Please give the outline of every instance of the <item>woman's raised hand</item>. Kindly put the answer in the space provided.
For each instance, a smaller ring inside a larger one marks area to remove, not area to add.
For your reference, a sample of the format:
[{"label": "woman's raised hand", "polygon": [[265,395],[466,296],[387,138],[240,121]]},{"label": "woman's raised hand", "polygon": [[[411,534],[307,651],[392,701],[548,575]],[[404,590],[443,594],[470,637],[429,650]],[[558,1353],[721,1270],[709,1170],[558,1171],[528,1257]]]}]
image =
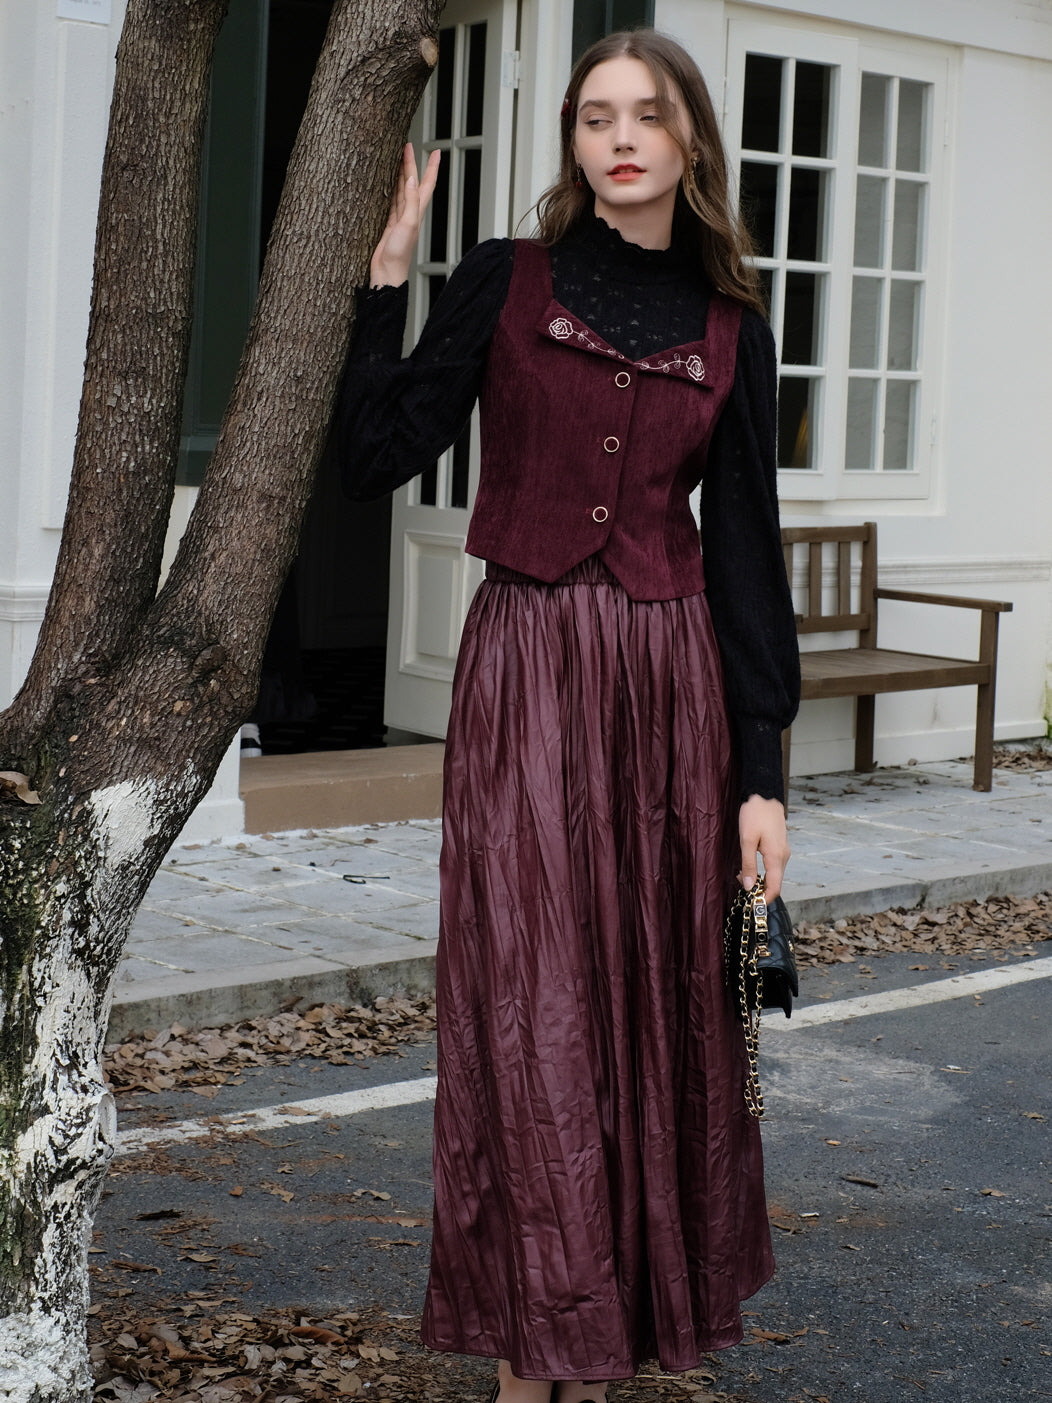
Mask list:
[{"label": "woman's raised hand", "polygon": [[386,227],[372,257],[370,267],[370,286],[398,286],[407,280],[424,213],[430,201],[437,179],[441,153],[437,150],[431,151],[422,180],[418,176],[416,160],[412,144],[406,143]]}]

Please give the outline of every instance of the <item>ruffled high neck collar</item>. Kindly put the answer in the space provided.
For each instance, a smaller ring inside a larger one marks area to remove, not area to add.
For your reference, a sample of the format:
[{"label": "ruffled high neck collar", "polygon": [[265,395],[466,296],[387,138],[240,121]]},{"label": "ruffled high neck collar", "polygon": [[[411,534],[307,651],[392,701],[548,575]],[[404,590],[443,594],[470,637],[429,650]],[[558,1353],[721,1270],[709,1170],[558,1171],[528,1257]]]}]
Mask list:
[{"label": "ruffled high neck collar", "polygon": [[650,249],[631,242],[594,213],[590,206],[567,235],[565,242],[600,260],[605,272],[610,276],[634,281],[657,282],[673,281],[700,271],[698,253],[692,253],[674,222],[672,244],[666,249]]}]

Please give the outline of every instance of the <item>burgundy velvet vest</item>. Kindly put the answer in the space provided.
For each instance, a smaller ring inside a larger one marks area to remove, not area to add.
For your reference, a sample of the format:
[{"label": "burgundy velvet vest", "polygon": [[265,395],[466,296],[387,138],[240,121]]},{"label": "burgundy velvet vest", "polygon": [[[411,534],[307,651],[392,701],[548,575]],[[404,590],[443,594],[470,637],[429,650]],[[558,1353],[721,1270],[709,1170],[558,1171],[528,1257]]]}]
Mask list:
[{"label": "burgundy velvet vest", "polygon": [[553,298],[549,253],[543,245],[521,240],[516,242],[510,290],[493,336],[481,396],[481,475],[466,545],[467,552],[549,583],[589,556],[597,553],[633,599],[662,600],[695,594],[705,587],[697,527],[688,499],[701,477],[713,429],[733,385],[741,306],[718,292],[711,296],[703,339],[631,362]]}]

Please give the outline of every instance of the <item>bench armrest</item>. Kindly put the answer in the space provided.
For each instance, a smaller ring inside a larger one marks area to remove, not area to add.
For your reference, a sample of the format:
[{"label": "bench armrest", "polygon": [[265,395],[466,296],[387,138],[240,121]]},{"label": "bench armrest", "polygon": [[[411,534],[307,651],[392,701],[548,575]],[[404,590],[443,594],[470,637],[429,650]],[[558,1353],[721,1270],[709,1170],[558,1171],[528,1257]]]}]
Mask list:
[{"label": "bench armrest", "polygon": [[1013,610],[1013,603],[968,597],[935,594],[878,587],[874,592],[875,598],[909,602],[919,602],[954,607],[963,607],[992,612],[1008,612]]}]

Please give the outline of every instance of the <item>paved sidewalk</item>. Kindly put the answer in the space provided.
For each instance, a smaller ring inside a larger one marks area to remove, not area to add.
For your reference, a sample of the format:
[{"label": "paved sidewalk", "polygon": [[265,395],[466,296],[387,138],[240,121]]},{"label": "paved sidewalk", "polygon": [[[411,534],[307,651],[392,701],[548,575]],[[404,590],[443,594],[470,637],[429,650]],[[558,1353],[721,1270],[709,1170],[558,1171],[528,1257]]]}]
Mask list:
[{"label": "paved sidewalk", "polygon": [[[347,1002],[401,990],[422,991],[433,987],[438,910],[439,821],[414,822],[264,836],[173,849],[152,884],[136,921],[118,977],[111,1035],[182,1021],[188,1026],[214,1025],[273,1011],[286,997]],[[990,795],[971,790],[971,763],[948,762],[875,772],[872,776],[831,775],[793,782],[789,830],[794,853],[785,895],[796,918],[814,920],[1005,893],[1024,895],[1052,888],[1052,772],[997,771]]]}]

